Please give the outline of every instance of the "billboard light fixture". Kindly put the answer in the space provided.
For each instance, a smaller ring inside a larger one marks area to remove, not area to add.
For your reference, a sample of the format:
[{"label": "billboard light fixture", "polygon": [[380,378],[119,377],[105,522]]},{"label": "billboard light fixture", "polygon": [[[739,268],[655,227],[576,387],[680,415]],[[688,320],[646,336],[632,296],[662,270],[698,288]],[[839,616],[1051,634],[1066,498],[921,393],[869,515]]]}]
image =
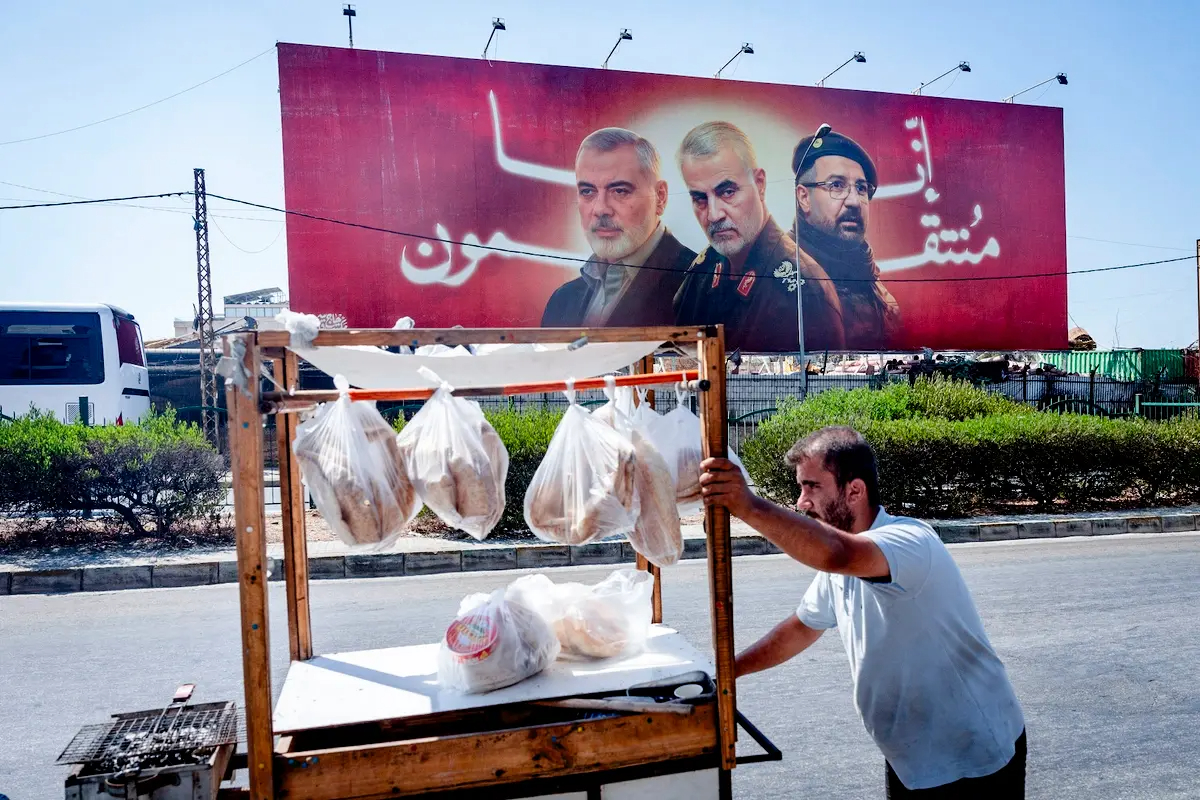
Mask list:
[{"label": "billboard light fixture", "polygon": [[852,56],[816,83],[816,87],[824,87],[827,80],[844,67],[851,63],[866,63],[866,56],[860,51],[856,51]]},{"label": "billboard light fixture", "polygon": [[353,39],[353,20],[356,16],[355,6],[350,4],[344,4],[342,13],[347,19],[349,30],[349,47],[354,48]]},{"label": "billboard light fixture", "polygon": [[1014,103],[1016,97],[1040,87],[1055,80],[1059,85],[1068,85],[1068,79],[1065,73],[1060,72],[1054,76],[1032,86],[1007,97],[1003,98],[1002,102],[1009,103]]},{"label": "billboard light fixture", "polygon": [[956,71],[966,72],[968,73],[972,71],[969,62],[965,61],[960,61],[958,65],[943,73],[930,81],[923,83],[911,92],[915,95],[922,95],[923,89],[932,84]]},{"label": "billboard light fixture", "polygon": [[732,64],[740,55],[745,54],[749,55],[755,52],[751,43],[744,42],[736,53],[718,70],[714,76],[716,78],[720,78],[723,70]]},{"label": "billboard light fixture", "polygon": [[602,64],[602,68],[607,69],[608,67],[609,61],[618,48],[622,41],[632,40],[633,38],[631,32],[626,28],[622,28],[618,38],[612,49]]},{"label": "billboard light fixture", "polygon": [[484,50],[482,54],[482,58],[487,59],[489,50],[496,32],[506,30],[504,19],[497,17],[492,19],[492,28]]}]

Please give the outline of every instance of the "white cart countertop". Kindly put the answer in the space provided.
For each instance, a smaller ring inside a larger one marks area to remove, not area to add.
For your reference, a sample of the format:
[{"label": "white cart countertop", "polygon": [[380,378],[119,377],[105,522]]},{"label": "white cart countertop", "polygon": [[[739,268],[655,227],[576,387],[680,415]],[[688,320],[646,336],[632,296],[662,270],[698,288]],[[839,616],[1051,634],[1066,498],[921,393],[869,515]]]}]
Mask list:
[{"label": "white cart countertop", "polygon": [[622,692],[632,686],[695,671],[716,675],[711,659],[691,646],[676,630],[660,625],[654,625],[644,651],[632,657],[579,661],[558,660],[540,674],[514,685],[483,694],[465,694],[440,688],[437,681],[437,644],[431,644],[321,655],[308,661],[292,663],[274,712],[274,730],[278,733],[420,716],[440,712],[607,692]]}]

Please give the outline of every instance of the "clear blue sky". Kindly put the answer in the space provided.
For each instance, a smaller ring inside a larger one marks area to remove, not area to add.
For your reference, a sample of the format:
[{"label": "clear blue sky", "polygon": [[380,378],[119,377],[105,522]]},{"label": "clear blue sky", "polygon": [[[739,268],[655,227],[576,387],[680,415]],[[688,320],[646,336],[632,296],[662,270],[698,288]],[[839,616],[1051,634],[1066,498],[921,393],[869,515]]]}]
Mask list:
[{"label": "clear blue sky", "polygon": [[[355,45],[364,48],[478,58],[495,15],[509,24],[498,40],[500,59],[598,67],[623,26],[635,34],[615,55],[611,68],[708,76],[747,40],[757,50],[725,74],[742,80],[811,84],[858,49],[870,59],[840,72],[829,85],[904,93],[965,59],[974,72],[939,82],[929,94],[996,100],[1064,70],[1071,85],[1050,85],[1020,98],[1065,108],[1069,270],[1187,256],[1200,232],[1200,47],[1200,3],[1190,2],[949,2],[900,3],[870,0],[847,4],[800,2],[541,3],[504,0],[423,3],[365,0],[356,4]],[[157,100],[228,69],[281,41],[343,46],[347,35],[340,2],[309,0],[237,3],[71,2],[0,2],[0,142],[88,123]],[[0,203],[61,199],[13,184],[92,198],[191,189],[193,167],[206,167],[210,191],[277,205],[284,203],[276,63],[273,52],[201,88],[117,121],[38,141],[0,147]],[[124,306],[142,320],[147,338],[169,335],[173,317],[190,317],[195,297],[195,247],[189,214],[161,210],[96,206],[70,209],[0,212],[0,300],[103,301]],[[1179,347],[1197,339],[1196,264],[1187,262],[1069,279],[1070,315],[1104,346]],[[214,201],[209,212],[256,219],[215,218],[211,239],[215,297],[286,282],[286,250],[281,219]],[[187,210],[188,198],[150,201],[144,205]]]}]

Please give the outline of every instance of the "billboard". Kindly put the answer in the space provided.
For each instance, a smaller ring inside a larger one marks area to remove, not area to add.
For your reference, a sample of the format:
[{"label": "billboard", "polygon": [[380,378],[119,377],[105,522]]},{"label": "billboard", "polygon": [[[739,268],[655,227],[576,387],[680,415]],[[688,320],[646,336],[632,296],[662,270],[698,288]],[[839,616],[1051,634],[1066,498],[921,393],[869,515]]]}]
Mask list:
[{"label": "billboard", "polygon": [[[987,349],[1056,349],[1065,346],[1067,309],[1063,129],[1061,109],[905,95],[279,44],[279,59],[286,207],[327,220],[290,216],[286,223],[291,307],[309,313],[342,315],[352,327],[387,327],[407,315],[423,327],[494,327],[726,323],[729,350],[788,353],[799,348],[797,310],[802,310],[806,350]],[[822,123],[833,130],[814,138]]]}]

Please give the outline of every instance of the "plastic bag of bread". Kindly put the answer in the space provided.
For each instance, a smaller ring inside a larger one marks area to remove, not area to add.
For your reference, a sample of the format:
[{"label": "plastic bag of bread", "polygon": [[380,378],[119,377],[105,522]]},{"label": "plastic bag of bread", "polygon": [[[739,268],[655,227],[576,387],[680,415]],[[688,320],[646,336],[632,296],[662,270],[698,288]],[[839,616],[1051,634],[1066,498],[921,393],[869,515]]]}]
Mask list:
[{"label": "plastic bag of bread", "polygon": [[585,409],[576,404],[573,387],[565,392],[570,403],[548,446],[546,454],[529,484],[524,500],[524,517],[531,531],[544,541],[576,545],[609,536],[630,533],[636,523],[639,511],[635,486],[635,453],[630,439],[597,420]]},{"label": "plastic bag of bread", "polygon": [[514,581],[508,589],[508,596],[537,611],[552,627],[562,648],[562,656],[572,658],[606,658],[635,655],[644,649],[651,625],[652,609],[653,576],[647,572],[626,568],[615,571],[599,583],[591,586],[579,583],[555,584],[543,574],[527,576]]},{"label": "plastic bag of bread", "polygon": [[514,684],[540,672],[556,659],[560,650],[559,641],[543,616],[507,595],[505,590],[496,590],[490,595],[476,594],[465,597],[454,621],[449,625],[439,649],[438,664],[438,682],[443,687],[466,693],[483,693]]},{"label": "plastic bag of bread", "polygon": [[398,442],[409,469],[409,475],[420,499],[446,524],[463,531],[482,541],[501,519],[505,502],[505,485],[509,464],[507,450],[491,425],[486,421],[478,403],[453,396],[451,387],[425,368],[420,369],[423,376],[442,385],[402,430]]},{"label": "plastic bag of bread", "polygon": [[629,387],[615,387],[615,376],[610,375],[605,377],[606,386],[604,390],[607,402],[593,412],[593,417],[598,420],[623,433],[627,433],[632,427],[635,410],[633,390]]},{"label": "plastic bag of bread", "polygon": [[[605,392],[610,401],[595,412],[592,417],[605,422],[630,440],[635,454],[635,490],[638,496],[639,514],[636,524],[628,537],[635,551],[659,567],[668,566],[677,562],[683,553],[683,541],[680,518],[676,500],[675,478],[664,458],[653,444],[649,427],[639,427],[638,420],[644,426],[660,417],[647,407],[649,417],[634,408],[632,389],[625,387],[615,388],[610,377]],[[646,402],[642,394],[642,406]]]},{"label": "plastic bag of bread", "polygon": [[293,447],[304,480],[320,513],[332,530],[348,545],[381,549],[397,538],[421,509],[402,454],[398,447],[395,432],[379,413],[373,402],[351,402],[346,379],[340,375],[335,378],[335,386],[343,393],[338,400],[321,405],[312,417],[298,426]]},{"label": "plastic bag of bread", "polygon": [[[700,465],[703,460],[700,419],[687,406],[685,393],[676,391],[677,406],[665,415],[656,415],[657,421],[644,415],[649,409],[639,411],[635,418],[638,429],[645,432],[666,461],[675,482],[678,513],[684,515],[699,513],[703,508],[700,480],[701,472]],[[735,452],[729,448],[729,459],[741,469],[749,483],[748,473]]]}]

